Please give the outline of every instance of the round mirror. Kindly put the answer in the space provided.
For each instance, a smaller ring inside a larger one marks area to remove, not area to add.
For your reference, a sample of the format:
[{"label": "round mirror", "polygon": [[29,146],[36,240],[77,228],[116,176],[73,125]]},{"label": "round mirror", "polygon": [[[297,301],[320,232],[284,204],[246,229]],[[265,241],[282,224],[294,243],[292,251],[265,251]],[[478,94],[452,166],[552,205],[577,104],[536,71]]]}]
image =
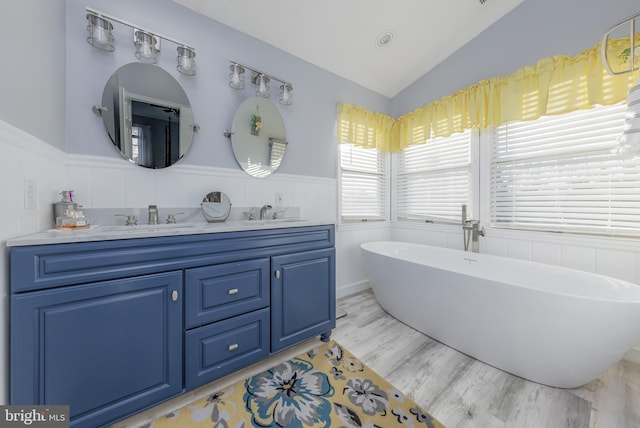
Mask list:
[{"label": "round mirror", "polygon": [[161,68],[152,64],[130,63],[116,70],[110,78],[104,89],[101,108],[104,125],[112,142],[125,159],[144,167],[157,169],[171,166],[185,155],[192,142],[194,128],[192,111],[186,94],[180,85],[171,75]]},{"label": "round mirror", "polygon": [[260,97],[253,97],[244,101],[238,108],[233,119],[231,134],[233,151],[236,159],[241,168],[250,175],[256,177],[265,177],[277,170],[284,156],[287,144],[283,119],[275,105],[267,99]]}]

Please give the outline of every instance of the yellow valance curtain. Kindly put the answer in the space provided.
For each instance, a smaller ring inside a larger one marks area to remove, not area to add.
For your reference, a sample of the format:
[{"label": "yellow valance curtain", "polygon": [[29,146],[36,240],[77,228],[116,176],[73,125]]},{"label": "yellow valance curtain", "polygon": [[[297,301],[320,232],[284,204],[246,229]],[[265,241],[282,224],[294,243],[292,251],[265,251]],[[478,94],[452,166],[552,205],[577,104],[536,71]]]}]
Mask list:
[{"label": "yellow valance curtain", "polygon": [[362,107],[345,103],[338,104],[338,140],[339,144],[353,144],[360,147],[369,148],[374,148],[386,152],[395,151],[392,144],[397,143],[398,139],[394,134],[396,125],[395,121],[392,117],[379,113],[372,112]]},{"label": "yellow valance curtain", "polygon": [[[429,104],[399,118],[399,148],[426,142],[424,136],[443,137],[471,128],[482,128],[499,125],[513,120],[524,121],[537,119],[542,116],[560,114],[601,105],[611,105],[626,99],[630,87],[637,79],[637,73],[613,76],[607,72],[602,61],[600,43],[574,57],[556,56],[539,61],[536,65],[524,67],[509,75],[486,80]],[[616,39],[608,44],[613,57],[618,57],[629,44],[627,39]]]},{"label": "yellow valance curtain", "polygon": [[[602,62],[600,44],[573,57],[559,56],[544,59],[532,66],[524,67],[507,76],[488,79],[426,105],[400,117],[394,121],[391,117],[370,112],[363,108],[344,104],[339,104],[339,143],[347,142],[364,147],[374,147],[384,151],[399,151],[410,145],[423,144],[428,138],[443,137],[472,128],[482,128],[499,125],[511,121],[535,120],[542,116],[562,114],[581,109],[587,109],[599,105],[610,105],[626,100],[629,89],[638,77],[638,72],[613,76],[608,74]],[[609,57],[621,59],[617,67],[624,67],[624,51],[629,45],[629,39],[609,39],[608,47]]]}]

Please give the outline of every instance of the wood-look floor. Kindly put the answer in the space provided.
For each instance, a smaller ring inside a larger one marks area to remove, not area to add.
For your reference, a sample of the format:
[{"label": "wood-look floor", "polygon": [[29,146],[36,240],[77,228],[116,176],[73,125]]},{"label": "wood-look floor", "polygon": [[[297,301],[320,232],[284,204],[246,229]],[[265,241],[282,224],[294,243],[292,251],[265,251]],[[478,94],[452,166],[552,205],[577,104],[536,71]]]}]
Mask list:
[{"label": "wood-look floor", "polygon": [[365,363],[422,406],[449,428],[490,428],[495,427],[526,428],[530,427],[541,428],[571,427],[590,428],[627,428],[640,427],[640,365],[623,360],[591,383],[577,389],[557,389],[528,381],[487,365],[450,348],[414,330],[391,317],[380,307],[370,290],[339,299],[338,306],[347,312],[347,316],[341,319],[332,337],[348,349]]},{"label": "wood-look floor", "polygon": [[[517,428],[640,428],[640,366],[623,360],[594,381],[583,387],[574,389],[558,389],[530,382],[487,365],[450,348],[416,331],[388,315],[378,304],[373,293],[369,290],[338,300],[338,309],[346,311],[347,315],[339,319],[332,337],[365,363],[418,403],[449,428],[492,428],[496,427]],[[237,381],[254,375],[319,344],[317,337],[256,364],[115,424],[111,428],[148,427],[150,421],[199,398],[206,396]]]}]

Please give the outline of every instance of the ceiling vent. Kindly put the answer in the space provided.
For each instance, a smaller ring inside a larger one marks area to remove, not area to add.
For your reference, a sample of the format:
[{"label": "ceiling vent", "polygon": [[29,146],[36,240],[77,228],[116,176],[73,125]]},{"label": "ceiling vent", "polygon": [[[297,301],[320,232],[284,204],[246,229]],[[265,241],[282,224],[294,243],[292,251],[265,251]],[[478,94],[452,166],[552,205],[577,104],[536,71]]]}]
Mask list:
[{"label": "ceiling vent", "polygon": [[479,1],[481,5],[485,3],[486,3],[487,0],[477,0]]}]

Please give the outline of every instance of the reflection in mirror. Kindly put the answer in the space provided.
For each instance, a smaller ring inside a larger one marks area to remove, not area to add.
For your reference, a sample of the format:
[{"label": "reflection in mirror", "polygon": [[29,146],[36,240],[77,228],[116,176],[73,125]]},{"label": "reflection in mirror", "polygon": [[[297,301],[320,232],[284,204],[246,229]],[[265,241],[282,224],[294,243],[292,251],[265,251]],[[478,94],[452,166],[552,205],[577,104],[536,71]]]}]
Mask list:
[{"label": "reflection in mirror", "polygon": [[104,124],[111,140],[123,157],[141,166],[149,168],[163,168],[172,165],[184,156],[191,144],[194,130],[193,116],[188,98],[179,83],[168,73],[158,66],[140,63],[130,63],[115,71],[105,86],[102,99],[102,115]]},{"label": "reflection in mirror", "polygon": [[238,108],[234,116],[231,135],[233,151],[236,159],[241,168],[250,175],[256,177],[265,177],[277,170],[281,163],[285,153],[287,145],[284,123],[281,115],[276,106],[269,100],[262,97],[253,97],[244,101]]}]

